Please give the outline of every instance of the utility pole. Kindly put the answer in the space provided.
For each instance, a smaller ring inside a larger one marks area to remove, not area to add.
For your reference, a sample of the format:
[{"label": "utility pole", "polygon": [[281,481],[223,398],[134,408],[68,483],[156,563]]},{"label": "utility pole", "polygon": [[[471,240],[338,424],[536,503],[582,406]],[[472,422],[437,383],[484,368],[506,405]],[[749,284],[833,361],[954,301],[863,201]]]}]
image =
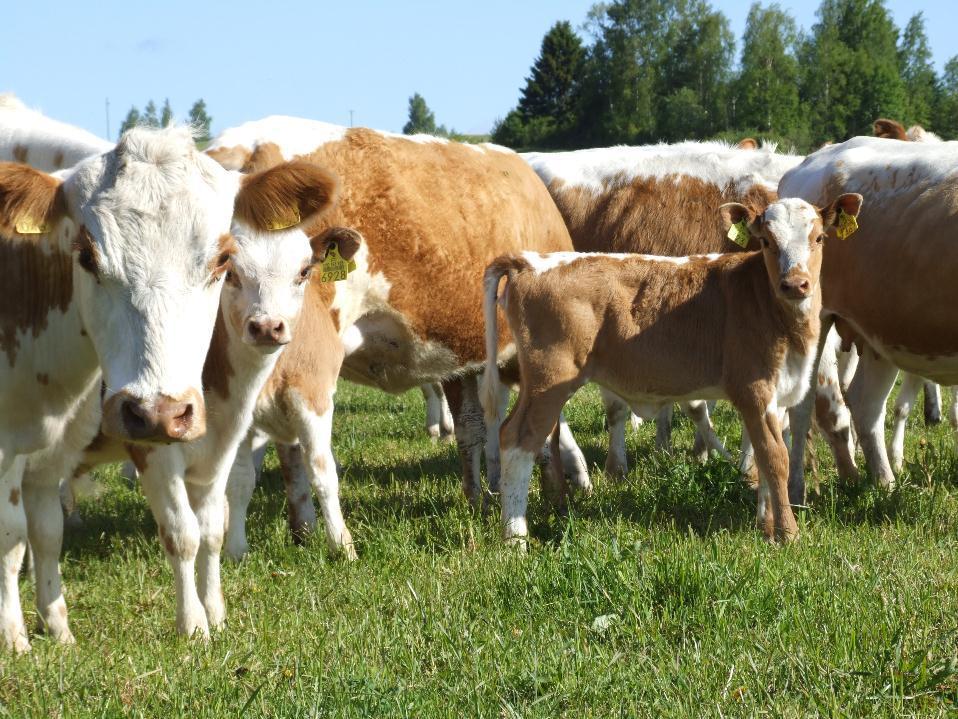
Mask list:
[{"label": "utility pole", "polygon": [[111,138],[110,127],[110,115],[109,111],[110,103],[108,98],[106,98],[105,101],[106,128],[106,137],[108,140]]},{"label": "utility pole", "polygon": [[353,127],[353,122],[354,110],[350,109],[349,111],[350,119],[350,127]]}]

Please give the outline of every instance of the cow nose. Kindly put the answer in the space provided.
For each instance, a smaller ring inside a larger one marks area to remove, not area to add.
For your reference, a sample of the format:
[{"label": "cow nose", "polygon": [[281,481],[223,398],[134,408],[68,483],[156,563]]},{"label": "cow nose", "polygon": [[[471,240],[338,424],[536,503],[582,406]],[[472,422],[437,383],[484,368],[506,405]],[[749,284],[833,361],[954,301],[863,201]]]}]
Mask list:
[{"label": "cow nose", "polygon": [[810,293],[811,286],[809,280],[804,278],[786,278],[781,281],[780,288],[783,294],[790,297],[799,298],[807,297]]},{"label": "cow nose", "polygon": [[288,343],[289,339],[284,321],[280,319],[267,318],[263,319],[252,319],[247,322],[247,331],[252,344],[261,345],[280,345]]},{"label": "cow nose", "polygon": [[131,439],[143,441],[181,441],[193,427],[195,411],[193,403],[188,401],[179,401],[164,397],[160,397],[154,402],[148,404],[134,399],[124,400],[121,410],[124,427]]}]

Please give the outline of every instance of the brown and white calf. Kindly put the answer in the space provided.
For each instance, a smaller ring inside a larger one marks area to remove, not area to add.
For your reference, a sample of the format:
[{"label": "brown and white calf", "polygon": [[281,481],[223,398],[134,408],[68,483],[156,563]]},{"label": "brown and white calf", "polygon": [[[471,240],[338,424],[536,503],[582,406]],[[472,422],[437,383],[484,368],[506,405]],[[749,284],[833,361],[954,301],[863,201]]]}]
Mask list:
[{"label": "brown and white calf", "polygon": [[[207,432],[203,437],[189,442],[131,452],[144,491],[158,527],[159,538],[173,571],[176,590],[176,628],[181,633],[206,635],[225,621],[225,607],[220,586],[219,558],[224,534],[226,485],[237,447],[249,431],[255,401],[280,356],[300,328],[298,320],[309,279],[333,242],[346,254],[346,248],[359,246],[355,233],[338,227],[310,240],[302,230],[332,206],[338,182],[319,167],[305,163],[291,163],[245,178],[245,192],[232,225],[229,258],[214,331],[203,371],[204,398],[208,409]],[[84,470],[101,463],[125,459],[125,446],[100,435],[84,455]]]},{"label": "brown and white calf", "polygon": [[200,438],[207,429],[201,375],[214,324],[222,279],[229,259],[230,229],[234,208],[249,193],[238,174],[227,171],[197,151],[188,128],[171,128],[158,131],[135,129],[125,134],[113,150],[87,159],[55,178],[21,164],[0,164],[0,270],[8,280],[0,284],[0,497],[0,570],[0,629],[4,643],[20,650],[29,648],[15,581],[28,536],[36,558],[38,614],[43,625],[60,641],[71,641],[57,564],[63,532],[58,488],[62,479],[72,475],[82,452],[101,427],[104,435],[129,445],[132,455],[154,446]]},{"label": "brown and white calf", "polygon": [[951,280],[955,270],[950,239],[958,229],[953,211],[955,199],[953,168],[958,159],[958,143],[947,142],[931,144],[861,137],[819,150],[781,179],[780,194],[800,197],[813,202],[835,191],[868,191],[870,202],[862,216],[862,229],[846,241],[828,246],[823,274],[823,323],[837,325],[843,336],[862,344],[863,350],[847,399],[868,467],[881,486],[892,487],[895,478],[887,456],[884,439],[884,409],[899,368],[944,384],[955,384],[958,379],[958,330],[952,310],[958,300],[958,289]]},{"label": "brown and white calf", "polygon": [[[744,249],[727,237],[715,208],[726,202],[740,202],[758,214],[777,198],[776,187],[783,174],[803,161],[801,156],[778,153],[774,145],[759,146],[748,139],[735,147],[721,142],[690,142],[632,147],[623,146],[553,153],[529,153],[522,155],[547,186],[569,230],[575,249],[582,252],[622,252],[670,256],[753,250],[759,248],[754,239]],[[848,414],[835,387],[819,385],[819,408],[826,412],[837,406],[835,422],[826,423],[834,430],[826,435],[844,473],[854,472],[853,447]],[[630,408],[607,390],[602,390],[610,436],[610,449],[604,470],[612,476],[624,475],[628,467],[625,449],[625,428]],[[685,409],[701,429],[697,434],[695,453],[701,457],[708,452],[706,434],[712,431],[705,406],[698,402]],[[670,405],[664,409],[657,427],[656,446],[668,447],[671,413]],[[743,470],[751,463],[747,451],[742,458]]]},{"label": "brown and white calf", "polygon": [[[821,295],[819,280],[824,236],[834,225],[840,211],[857,216],[862,196],[844,194],[822,211],[801,200],[778,200],[759,215],[737,202],[721,206],[724,228],[746,222],[749,235],[761,241],[762,251],[673,258],[628,254],[525,253],[497,258],[486,271],[484,309],[489,347],[486,372],[493,379],[498,376],[496,299],[501,278],[506,277],[501,303],[516,345],[520,374],[519,399],[501,428],[502,468],[501,491],[504,538],[509,541],[525,540],[528,487],[535,452],[554,428],[563,405],[585,382],[594,381],[629,402],[665,404],[692,398],[729,400],[739,410],[754,445],[760,480],[759,521],[768,539],[791,540],[798,534],[787,494],[788,453],[780,431],[783,412],[807,393],[818,336]],[[493,395],[484,404],[495,405]]]},{"label": "brown and white calf", "polygon": [[[572,250],[568,232],[550,196],[532,170],[513,151],[490,145],[467,145],[427,136],[406,136],[286,117],[271,117],[222,132],[207,152],[228,168],[251,171],[296,158],[315,162],[338,174],[343,182],[341,201],[324,222],[357,228],[368,246],[356,256],[357,269],[345,280],[327,288],[320,304],[307,300],[302,320],[326,325],[325,334],[303,332],[282,357],[256,410],[257,424],[279,441],[293,522],[310,515],[309,484],[314,486],[326,511],[334,500],[335,468],[328,446],[337,368],[314,369],[314,358],[334,341],[343,343],[342,377],[388,391],[399,392],[441,380],[453,411],[463,471],[463,490],[474,503],[481,500],[479,467],[485,436],[476,378],[482,367],[485,346],[482,319],[482,268],[500,253],[527,250],[542,252]],[[238,507],[252,491],[253,472],[241,447],[236,475],[238,503],[231,503],[231,516],[241,517]],[[247,547],[237,522],[229,530],[226,550],[239,554]],[[327,537],[335,548],[343,548],[344,528],[327,526]]]}]

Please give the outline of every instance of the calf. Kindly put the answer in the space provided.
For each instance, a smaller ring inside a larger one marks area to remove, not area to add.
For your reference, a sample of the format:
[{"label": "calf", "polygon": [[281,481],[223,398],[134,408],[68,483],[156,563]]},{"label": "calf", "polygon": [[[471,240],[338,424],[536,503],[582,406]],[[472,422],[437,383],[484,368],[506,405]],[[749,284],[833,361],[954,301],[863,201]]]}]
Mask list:
[{"label": "calf", "polygon": [[787,541],[797,537],[797,527],[787,497],[788,453],[781,434],[782,412],[807,393],[819,330],[820,291],[819,280],[824,235],[833,229],[840,212],[856,217],[862,201],[861,195],[843,195],[821,211],[804,201],[778,200],[759,215],[737,202],[721,206],[724,226],[760,239],[761,252],[670,258],[624,254],[526,253],[497,258],[486,271],[484,306],[488,344],[487,374],[494,380],[498,376],[496,299],[501,278],[507,277],[501,303],[516,345],[520,372],[519,401],[501,427],[503,532],[507,541],[524,541],[529,477],[535,450],[550,433],[566,400],[582,385],[592,380],[630,402],[666,404],[691,398],[728,399],[740,411],[754,446],[760,478],[759,522],[767,538]]}]

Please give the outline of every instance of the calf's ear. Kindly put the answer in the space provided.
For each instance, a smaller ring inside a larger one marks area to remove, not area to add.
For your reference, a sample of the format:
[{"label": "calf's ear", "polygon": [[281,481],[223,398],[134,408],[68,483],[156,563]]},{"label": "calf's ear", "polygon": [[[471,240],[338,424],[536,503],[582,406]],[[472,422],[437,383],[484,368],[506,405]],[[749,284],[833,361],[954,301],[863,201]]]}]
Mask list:
[{"label": "calf's ear", "polygon": [[351,228],[337,227],[329,228],[320,234],[311,238],[310,243],[313,253],[313,260],[321,263],[325,258],[331,246],[335,243],[342,258],[348,261],[355,256],[364,240],[359,232]]},{"label": "calf's ear", "polygon": [[234,216],[257,230],[274,231],[306,226],[334,205],[338,196],[339,184],[335,175],[320,166],[304,161],[285,162],[265,171],[245,176],[235,200]]},{"label": "calf's ear", "polygon": [[738,224],[744,220],[748,226],[754,222],[756,216],[754,212],[740,203],[731,202],[723,204],[719,208],[719,212],[722,219],[723,229],[727,231],[734,225]]},{"label": "calf's ear", "polygon": [[861,208],[863,201],[862,195],[855,193],[844,193],[820,211],[822,216],[823,226],[826,230],[834,226],[839,222],[839,218],[842,213],[851,217],[857,218]]},{"label": "calf's ear", "polygon": [[0,233],[6,236],[44,234],[51,231],[54,224],[66,214],[66,204],[62,195],[60,180],[50,175],[18,163],[0,163]]}]

